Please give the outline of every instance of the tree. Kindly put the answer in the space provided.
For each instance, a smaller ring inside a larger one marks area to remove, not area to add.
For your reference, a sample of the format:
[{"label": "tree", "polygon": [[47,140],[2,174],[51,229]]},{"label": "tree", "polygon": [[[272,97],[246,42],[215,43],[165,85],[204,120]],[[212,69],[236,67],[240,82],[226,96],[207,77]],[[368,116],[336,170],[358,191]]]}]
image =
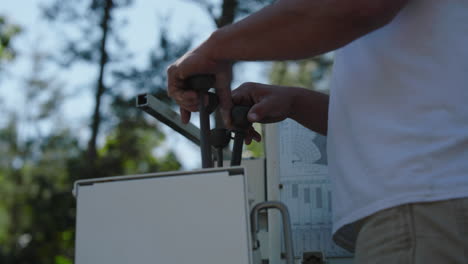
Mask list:
[{"label": "tree", "polygon": [[[80,32],[80,37],[66,40],[64,52],[66,58],[63,63],[66,65],[78,61],[86,62],[92,64],[96,64],[98,68],[98,76],[94,88],[94,102],[95,104],[91,120],[90,133],[91,134],[88,142],[87,155],[88,165],[90,169],[90,173],[94,174],[97,151],[96,141],[100,130],[103,118],[101,110],[103,98],[109,88],[105,81],[108,73],[107,69],[110,63],[116,62],[123,56],[124,44],[118,34],[118,30],[121,25],[115,18],[115,11],[120,8],[128,7],[132,2],[132,0],[100,0],[78,1],[63,1],[57,0],[49,6],[43,8],[44,14],[49,20],[59,22],[64,22],[77,27]],[[111,43],[118,47],[118,51],[112,52],[110,49]]]},{"label": "tree", "polygon": [[[71,229],[74,223],[73,216],[73,201],[69,194],[72,184],[68,179],[66,160],[71,156],[77,155],[77,142],[66,128],[62,128],[56,122],[60,119],[51,119],[51,116],[58,116],[62,94],[60,88],[54,78],[45,76],[43,63],[45,55],[39,52],[34,52],[30,76],[24,79],[24,92],[25,104],[19,114],[5,112],[5,118],[9,120],[5,127],[0,127],[0,154],[3,158],[0,164],[0,215],[4,216],[0,222],[0,230],[8,230],[0,235],[0,263],[55,263],[56,251],[71,259],[72,253],[69,244],[73,243],[72,237],[61,234],[71,234]],[[55,127],[53,134],[41,133],[40,123],[47,122]]]},{"label": "tree", "polygon": [[4,63],[12,61],[16,56],[16,51],[12,45],[12,40],[21,32],[21,28],[18,25],[12,24],[4,17],[0,15],[0,72],[2,71]]},{"label": "tree", "polygon": [[0,61],[3,60],[12,60],[16,57],[16,52],[13,48],[11,44],[12,39],[20,33],[21,31],[20,27],[16,25],[9,23],[5,17],[1,16],[0,17]]},{"label": "tree", "polygon": [[333,62],[332,57],[328,54],[326,55],[318,56],[313,58],[296,61],[288,61],[274,62],[271,66],[269,74],[269,79],[272,84],[290,86],[296,86],[311,89],[318,89],[327,90],[329,87],[318,87],[318,83],[327,79],[330,75]]},{"label": "tree", "polygon": [[115,70],[112,73],[115,80],[114,89],[110,92],[114,98],[121,98],[121,95],[131,91],[134,96],[140,93],[150,93],[155,95],[160,99],[168,103],[172,103],[167,94],[166,89],[167,83],[166,70],[170,63],[171,63],[188,51],[192,44],[192,35],[188,35],[177,41],[172,40],[169,36],[168,31],[168,23],[167,19],[161,19],[161,23],[159,37],[155,46],[150,52],[147,64],[143,67],[138,67],[131,65]]},{"label": "tree", "polygon": [[[120,60],[127,58],[124,42],[119,35],[119,29],[122,24],[115,16],[117,9],[129,7],[133,1],[127,0],[87,0],[89,1],[73,2],[56,1],[51,5],[43,9],[47,19],[58,22],[66,22],[75,27],[84,28],[78,38],[66,40],[66,46],[65,58],[60,60],[63,65],[70,65],[80,60],[98,66],[99,72],[94,89],[94,98],[95,104],[91,120],[90,133],[86,155],[87,165],[82,167],[81,178],[98,177],[113,175],[106,165],[111,157],[109,152],[99,152],[96,142],[104,121],[107,121],[107,131],[121,135],[125,134],[130,138],[136,136],[140,128],[148,129],[150,125],[156,137],[160,134],[155,123],[149,124],[143,117],[130,121],[125,119],[136,111],[133,97],[142,91],[157,93],[160,98],[165,98],[165,69],[170,62],[185,52],[190,47],[190,41],[185,39],[179,44],[175,43],[168,38],[165,28],[161,29],[160,39],[154,50],[150,55],[149,64],[146,68],[141,69],[131,65],[119,65]],[[109,110],[104,116],[102,110],[104,96],[108,98],[109,105],[104,106]],[[113,160],[114,164],[120,159],[125,159],[125,152],[121,151],[119,157]],[[121,95],[130,93],[130,90],[134,96],[128,98]],[[117,111],[132,113],[128,115],[122,115]],[[126,144],[117,142],[120,148]],[[105,136],[106,140],[110,140],[110,136]],[[113,50],[112,47],[119,47]],[[157,161],[161,164],[165,163]]]},{"label": "tree", "polygon": [[[24,114],[12,114],[5,127],[0,127],[0,154],[3,158],[0,162],[0,263],[14,264],[67,264],[72,263],[74,252],[75,213],[75,201],[71,194],[74,181],[87,177],[86,148],[80,145],[77,135],[59,118],[52,118],[60,115],[60,102],[63,102],[59,82],[41,70],[45,68],[44,62],[45,54],[36,51],[33,57],[33,63],[30,74],[24,81],[24,95],[27,99]],[[159,157],[154,157],[152,151],[164,141],[164,135],[156,129],[156,125],[144,118],[143,113],[134,108],[133,102],[122,98],[114,100],[111,108],[118,121],[106,138],[105,145],[97,150],[98,156],[95,170],[102,176],[144,173],[152,171],[176,170],[180,168],[180,164],[171,152]],[[46,123],[54,129],[39,132],[41,123]],[[34,133],[24,133],[25,130],[34,130]]]},{"label": "tree", "polygon": [[107,136],[105,144],[99,151],[100,157],[98,167],[102,175],[122,175],[137,174],[160,171],[174,171],[180,169],[181,165],[172,152],[165,153],[163,156],[157,157],[153,156],[153,150],[162,144],[165,139],[165,135],[159,130],[155,128],[155,120],[147,119],[145,113],[133,107],[135,100],[127,100],[123,98],[117,98],[112,105],[113,111],[120,121]]}]

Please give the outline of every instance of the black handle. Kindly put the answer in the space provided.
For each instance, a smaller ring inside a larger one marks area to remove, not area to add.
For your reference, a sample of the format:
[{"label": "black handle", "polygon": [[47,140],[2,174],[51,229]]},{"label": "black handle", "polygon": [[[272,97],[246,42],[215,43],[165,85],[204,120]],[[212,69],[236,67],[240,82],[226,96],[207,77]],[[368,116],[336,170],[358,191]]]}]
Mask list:
[{"label": "black handle", "polygon": [[232,156],[231,161],[231,166],[239,166],[241,162],[243,145],[246,133],[245,130],[247,130],[251,125],[247,118],[247,115],[251,107],[248,106],[237,105],[232,107],[231,112],[232,126],[233,124],[235,134],[234,139],[234,143]]},{"label": "black handle", "polygon": [[211,145],[215,147],[217,151],[216,150],[217,166],[219,167],[223,167],[223,148],[225,148],[229,144],[231,137],[230,131],[224,128],[216,128],[211,130],[210,139],[210,141]]},{"label": "black handle", "polygon": [[219,104],[219,100],[216,94],[211,92],[209,92],[207,93],[208,97],[208,104],[206,108],[206,111],[210,114],[214,112],[218,106]]},{"label": "black handle", "polygon": [[247,117],[248,111],[249,113],[250,107],[248,106],[237,105],[232,107],[231,112],[232,125],[233,125],[235,129],[244,130],[250,127],[251,123],[248,121]]},{"label": "black handle", "polygon": [[197,92],[201,92],[203,93],[208,91],[209,89],[214,87],[215,81],[215,75],[211,74],[197,74],[199,75],[194,75],[189,77],[185,79],[185,83],[184,88],[188,90],[193,90]]},{"label": "black handle", "polygon": [[215,80],[215,76],[211,74],[200,74],[191,76],[184,80],[184,89],[189,90],[193,90],[198,93],[199,102],[200,132],[200,146],[201,152],[202,168],[209,168],[213,167],[213,163],[211,151],[210,138],[209,139],[210,131],[210,120],[209,118],[210,112],[205,103],[205,95],[210,88],[214,87]]},{"label": "black handle", "polygon": [[210,142],[213,147],[222,149],[226,147],[229,144],[231,137],[230,131],[224,128],[216,128],[211,130],[210,137]]}]

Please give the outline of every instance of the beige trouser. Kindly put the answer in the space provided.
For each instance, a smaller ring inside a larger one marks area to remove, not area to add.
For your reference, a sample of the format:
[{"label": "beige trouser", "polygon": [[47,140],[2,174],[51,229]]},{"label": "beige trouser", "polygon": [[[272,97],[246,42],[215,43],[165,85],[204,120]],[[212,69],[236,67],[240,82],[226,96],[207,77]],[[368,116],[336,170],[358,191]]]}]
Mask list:
[{"label": "beige trouser", "polygon": [[436,202],[408,204],[381,211],[358,222],[360,229],[357,240],[355,260],[356,264],[441,264],[468,264],[468,198],[463,198]]}]

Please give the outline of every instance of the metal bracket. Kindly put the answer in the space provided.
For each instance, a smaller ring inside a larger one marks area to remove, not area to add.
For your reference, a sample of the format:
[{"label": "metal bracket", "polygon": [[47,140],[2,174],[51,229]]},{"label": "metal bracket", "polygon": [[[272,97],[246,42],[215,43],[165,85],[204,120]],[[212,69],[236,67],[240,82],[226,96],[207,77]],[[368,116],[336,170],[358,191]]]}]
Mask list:
[{"label": "metal bracket", "polygon": [[175,112],[165,103],[150,94],[142,94],[137,96],[136,106],[165,124],[175,130],[188,139],[198,145],[200,145],[200,130],[194,125],[190,123],[184,124],[181,122],[179,114]]},{"label": "metal bracket", "polygon": [[[136,99],[136,106],[152,116],[161,122],[170,127],[194,143],[199,146],[201,141],[200,138],[200,129],[191,123],[183,124],[180,119],[180,115],[174,111],[165,103],[158,99],[154,96],[150,94],[139,94]],[[223,154],[225,158],[231,158],[231,152],[227,150],[223,150]]]},{"label": "metal bracket", "polygon": [[260,203],[256,204],[251,211],[250,218],[251,216],[251,229],[253,244],[254,245],[253,250],[257,249],[260,247],[258,239],[257,234],[259,230],[259,226],[258,215],[261,210],[270,209],[272,208],[280,211],[282,217],[283,229],[283,233],[285,245],[286,253],[286,264],[294,264],[294,253],[292,237],[291,226],[289,212],[286,205],[284,203],[276,201],[268,201]]}]

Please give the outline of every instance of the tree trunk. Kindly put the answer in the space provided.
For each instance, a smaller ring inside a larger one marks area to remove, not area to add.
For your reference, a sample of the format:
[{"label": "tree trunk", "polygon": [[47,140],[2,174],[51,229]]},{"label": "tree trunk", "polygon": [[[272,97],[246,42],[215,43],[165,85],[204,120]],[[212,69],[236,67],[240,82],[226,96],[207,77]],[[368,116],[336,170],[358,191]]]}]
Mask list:
[{"label": "tree trunk", "polygon": [[[113,0],[106,0],[102,18],[100,26],[102,33],[102,37],[100,43],[100,50],[99,74],[98,79],[96,84],[95,99],[95,106],[94,111],[92,117],[91,132],[91,136],[88,143],[88,165],[91,173],[95,173],[96,162],[95,162],[97,157],[96,142],[101,122],[101,116],[100,109],[101,105],[102,97],[105,91],[104,76],[105,70],[108,60],[108,53],[106,47],[106,43],[108,38],[108,34],[110,21],[110,16],[113,6]],[[87,175],[92,177],[95,175]]]},{"label": "tree trunk", "polygon": [[216,24],[218,28],[219,28],[232,23],[234,21],[238,5],[239,5],[239,1],[237,0],[224,0],[222,6],[222,11],[220,17],[217,19]]}]

